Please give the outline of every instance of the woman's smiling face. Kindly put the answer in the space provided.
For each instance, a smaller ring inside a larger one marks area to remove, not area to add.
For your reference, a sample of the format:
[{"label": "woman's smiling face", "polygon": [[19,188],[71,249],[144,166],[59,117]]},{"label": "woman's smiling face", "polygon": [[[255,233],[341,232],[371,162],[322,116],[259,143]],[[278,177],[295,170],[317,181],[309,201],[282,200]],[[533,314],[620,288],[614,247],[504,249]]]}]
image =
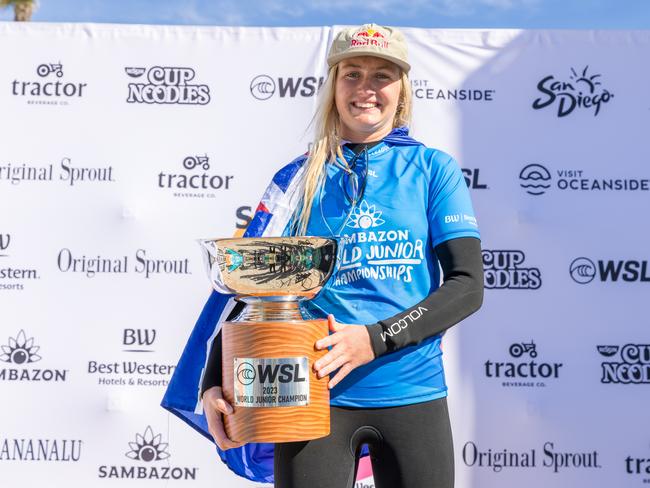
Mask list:
[{"label": "woman's smiling face", "polygon": [[367,142],[379,140],[391,131],[401,92],[401,69],[392,62],[373,56],[360,56],[342,60],[338,67],[335,90],[335,104],[339,115],[341,127],[341,137],[352,142]]}]

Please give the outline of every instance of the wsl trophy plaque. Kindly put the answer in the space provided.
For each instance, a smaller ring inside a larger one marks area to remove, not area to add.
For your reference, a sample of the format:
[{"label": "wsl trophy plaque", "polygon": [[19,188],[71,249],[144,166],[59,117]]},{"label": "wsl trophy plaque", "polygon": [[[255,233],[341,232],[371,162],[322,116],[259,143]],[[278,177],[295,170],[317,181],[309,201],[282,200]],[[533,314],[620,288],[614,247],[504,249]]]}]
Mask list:
[{"label": "wsl trophy plaque", "polygon": [[233,440],[239,442],[285,442],[314,439],[328,435],[330,430],[328,377],[318,379],[313,370],[313,363],[328,351],[316,351],[313,343],[328,334],[327,320],[303,320],[298,301],[313,298],[320,290],[332,273],[336,257],[337,245],[335,240],[315,237],[266,238],[204,239],[200,241],[212,285],[219,292],[236,295],[237,300],[245,304],[244,308],[233,320],[224,322],[222,329],[222,386],[224,398],[233,406],[234,412],[224,417],[226,433]]}]

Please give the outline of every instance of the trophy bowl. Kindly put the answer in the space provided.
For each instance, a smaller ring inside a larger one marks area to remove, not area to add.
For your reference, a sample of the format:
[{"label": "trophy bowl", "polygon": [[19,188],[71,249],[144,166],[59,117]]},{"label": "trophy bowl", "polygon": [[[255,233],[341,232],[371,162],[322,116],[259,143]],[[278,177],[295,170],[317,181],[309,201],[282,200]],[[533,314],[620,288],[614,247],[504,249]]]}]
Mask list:
[{"label": "trophy bowl", "polygon": [[323,319],[303,319],[298,302],[313,298],[322,288],[332,274],[336,263],[337,243],[334,239],[315,237],[274,237],[262,238],[200,239],[204,259],[213,288],[222,293],[236,295],[236,299],[246,305],[236,317],[222,324],[222,386],[224,398],[233,406],[233,413],[224,417],[225,432],[236,442],[285,442],[314,439],[329,434],[329,404],[328,377],[318,379],[313,370],[313,363],[328,351],[316,351],[314,345],[317,340],[328,335],[327,321]]}]

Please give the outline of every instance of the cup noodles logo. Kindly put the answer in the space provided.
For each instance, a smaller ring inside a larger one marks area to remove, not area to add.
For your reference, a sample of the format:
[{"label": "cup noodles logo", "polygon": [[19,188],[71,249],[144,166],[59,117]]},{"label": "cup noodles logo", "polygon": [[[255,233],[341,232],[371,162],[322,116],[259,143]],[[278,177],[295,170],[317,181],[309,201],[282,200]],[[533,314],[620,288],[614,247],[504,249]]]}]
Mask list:
[{"label": "cup noodles logo", "polygon": [[361,46],[365,46],[369,45],[376,46],[382,48],[388,48],[389,44],[384,35],[377,31],[373,29],[368,29],[357,32],[353,36],[349,47]]}]

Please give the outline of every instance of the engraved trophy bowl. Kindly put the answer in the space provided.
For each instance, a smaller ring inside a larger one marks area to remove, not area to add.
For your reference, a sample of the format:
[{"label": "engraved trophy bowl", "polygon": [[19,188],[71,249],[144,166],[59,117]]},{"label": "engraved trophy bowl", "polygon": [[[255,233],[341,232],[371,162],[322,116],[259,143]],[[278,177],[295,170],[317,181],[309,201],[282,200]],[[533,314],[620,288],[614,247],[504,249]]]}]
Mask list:
[{"label": "engraved trophy bowl", "polygon": [[314,342],[328,334],[327,320],[321,319],[303,319],[299,305],[299,301],[314,298],[334,271],[337,252],[336,240],[317,237],[274,237],[262,238],[200,239],[204,259],[213,288],[222,293],[236,295],[236,300],[245,306],[239,314],[222,324],[222,386],[224,398],[233,406],[234,412],[224,417],[226,432],[231,439],[240,442],[285,442],[314,439],[329,434],[329,394],[326,377],[319,379],[312,370],[313,363],[328,351],[315,351]]}]

